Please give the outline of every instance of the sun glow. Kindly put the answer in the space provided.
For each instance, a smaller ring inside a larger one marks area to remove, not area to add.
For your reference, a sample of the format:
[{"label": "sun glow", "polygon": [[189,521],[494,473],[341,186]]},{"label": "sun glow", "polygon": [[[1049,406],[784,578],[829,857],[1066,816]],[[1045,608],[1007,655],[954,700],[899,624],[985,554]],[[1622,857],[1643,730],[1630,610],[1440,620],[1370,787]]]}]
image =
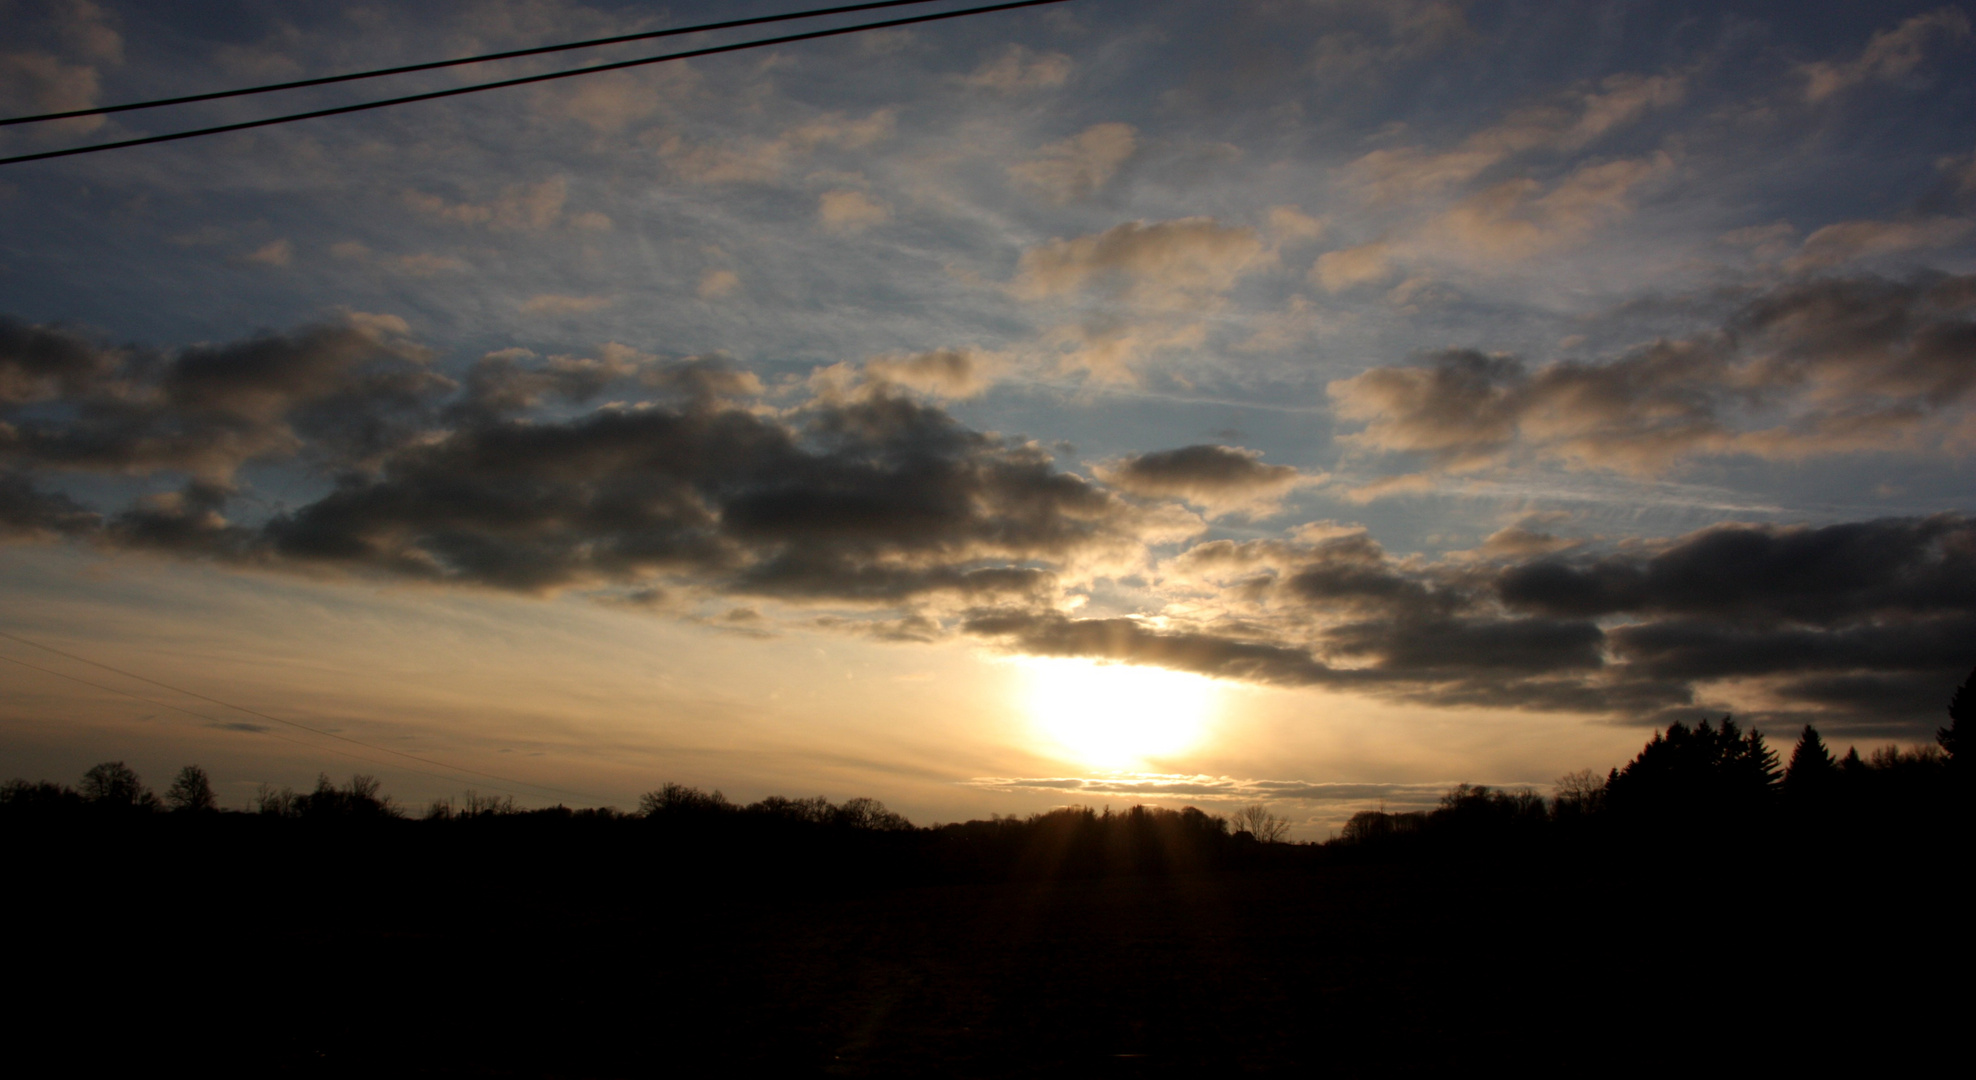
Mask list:
[{"label": "sun glow", "polygon": [[1218,695],[1213,681],[1199,676],[1157,668],[1066,660],[1033,660],[1026,663],[1029,676],[1027,711],[1040,734],[1061,752],[1085,764],[1105,769],[1129,769],[1191,749],[1204,739]]}]

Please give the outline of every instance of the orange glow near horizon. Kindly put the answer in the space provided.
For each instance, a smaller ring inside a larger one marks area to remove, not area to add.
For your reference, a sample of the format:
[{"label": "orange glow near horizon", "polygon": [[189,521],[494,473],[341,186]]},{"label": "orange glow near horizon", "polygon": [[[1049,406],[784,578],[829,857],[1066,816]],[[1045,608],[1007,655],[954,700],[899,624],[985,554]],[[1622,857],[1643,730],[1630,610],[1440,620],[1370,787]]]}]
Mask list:
[{"label": "orange glow near horizon", "polygon": [[1212,679],[1165,669],[1074,660],[1034,660],[1023,663],[1028,675],[1026,710],[1038,732],[1049,745],[1048,750],[1092,767],[1116,770],[1141,767],[1150,762],[1194,749],[1206,740],[1220,695]]}]

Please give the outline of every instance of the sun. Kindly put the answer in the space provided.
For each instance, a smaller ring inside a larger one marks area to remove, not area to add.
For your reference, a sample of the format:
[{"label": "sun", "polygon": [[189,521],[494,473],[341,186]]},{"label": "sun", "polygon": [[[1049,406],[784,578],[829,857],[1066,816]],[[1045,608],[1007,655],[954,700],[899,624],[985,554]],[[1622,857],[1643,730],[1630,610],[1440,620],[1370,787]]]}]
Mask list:
[{"label": "sun", "polygon": [[1044,740],[1055,745],[1050,748],[1098,769],[1127,770],[1189,750],[1204,740],[1218,695],[1213,681],[1199,676],[1157,668],[1073,660],[1027,660],[1027,712]]}]

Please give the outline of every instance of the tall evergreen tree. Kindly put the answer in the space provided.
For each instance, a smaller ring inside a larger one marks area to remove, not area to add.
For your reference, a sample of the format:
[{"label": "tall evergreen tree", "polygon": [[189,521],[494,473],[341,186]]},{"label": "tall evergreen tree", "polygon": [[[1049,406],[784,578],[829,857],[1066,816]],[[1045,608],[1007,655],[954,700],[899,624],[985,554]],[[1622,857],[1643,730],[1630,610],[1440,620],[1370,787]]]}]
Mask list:
[{"label": "tall evergreen tree", "polygon": [[1718,727],[1705,720],[1691,730],[1677,721],[1646,744],[1639,756],[1611,778],[1608,797],[1615,811],[1686,815],[1753,811],[1766,804],[1783,780],[1776,755],[1756,730],[1746,736],[1731,717],[1725,716]]},{"label": "tall evergreen tree", "polygon": [[1953,694],[1948,707],[1951,722],[1949,726],[1938,730],[1937,741],[1949,758],[1951,767],[1959,770],[1967,767],[1958,756],[1958,733],[1960,721],[1976,713],[1976,670],[1972,670],[1971,674]]},{"label": "tall evergreen tree", "polygon": [[1792,798],[1814,797],[1828,789],[1838,775],[1838,764],[1813,726],[1807,724],[1793,751],[1783,782],[1785,793]]}]

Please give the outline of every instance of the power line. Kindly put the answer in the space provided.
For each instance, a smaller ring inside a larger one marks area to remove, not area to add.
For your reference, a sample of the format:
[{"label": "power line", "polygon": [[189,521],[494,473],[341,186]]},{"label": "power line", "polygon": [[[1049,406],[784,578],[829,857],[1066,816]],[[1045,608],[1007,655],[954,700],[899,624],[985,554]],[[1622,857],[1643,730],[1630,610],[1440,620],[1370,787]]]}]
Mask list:
[{"label": "power line", "polygon": [[929,0],[880,0],[866,3],[728,21],[656,31],[629,34],[438,61],[162,99],[20,117],[0,119],[0,127],[125,112],[296,89],[566,51],[756,25],[933,2]]},{"label": "power line", "polygon": [[1005,3],[803,33],[547,73],[275,117],[100,144],[0,158],[2,166],[206,136],[363,111],[584,75],[883,29],[1066,2],[1062,0],[1015,0]]},{"label": "power line", "polygon": [[[167,709],[217,724],[224,723],[216,717],[129,691],[23,661],[16,658],[0,655],[2,661],[104,691],[132,698],[160,708]],[[460,778],[402,765],[332,747],[320,746],[270,730],[257,728],[252,733],[303,747],[310,750],[338,754],[355,760],[456,783],[460,782]]]},{"label": "power line", "polygon": [[273,715],[179,687],[33,641],[10,632],[0,631],[0,636],[68,659],[239,712],[379,752],[455,772],[496,780],[506,784],[575,797],[594,803],[601,801],[582,793],[522,781],[478,770],[458,766],[383,746],[376,745]]}]

